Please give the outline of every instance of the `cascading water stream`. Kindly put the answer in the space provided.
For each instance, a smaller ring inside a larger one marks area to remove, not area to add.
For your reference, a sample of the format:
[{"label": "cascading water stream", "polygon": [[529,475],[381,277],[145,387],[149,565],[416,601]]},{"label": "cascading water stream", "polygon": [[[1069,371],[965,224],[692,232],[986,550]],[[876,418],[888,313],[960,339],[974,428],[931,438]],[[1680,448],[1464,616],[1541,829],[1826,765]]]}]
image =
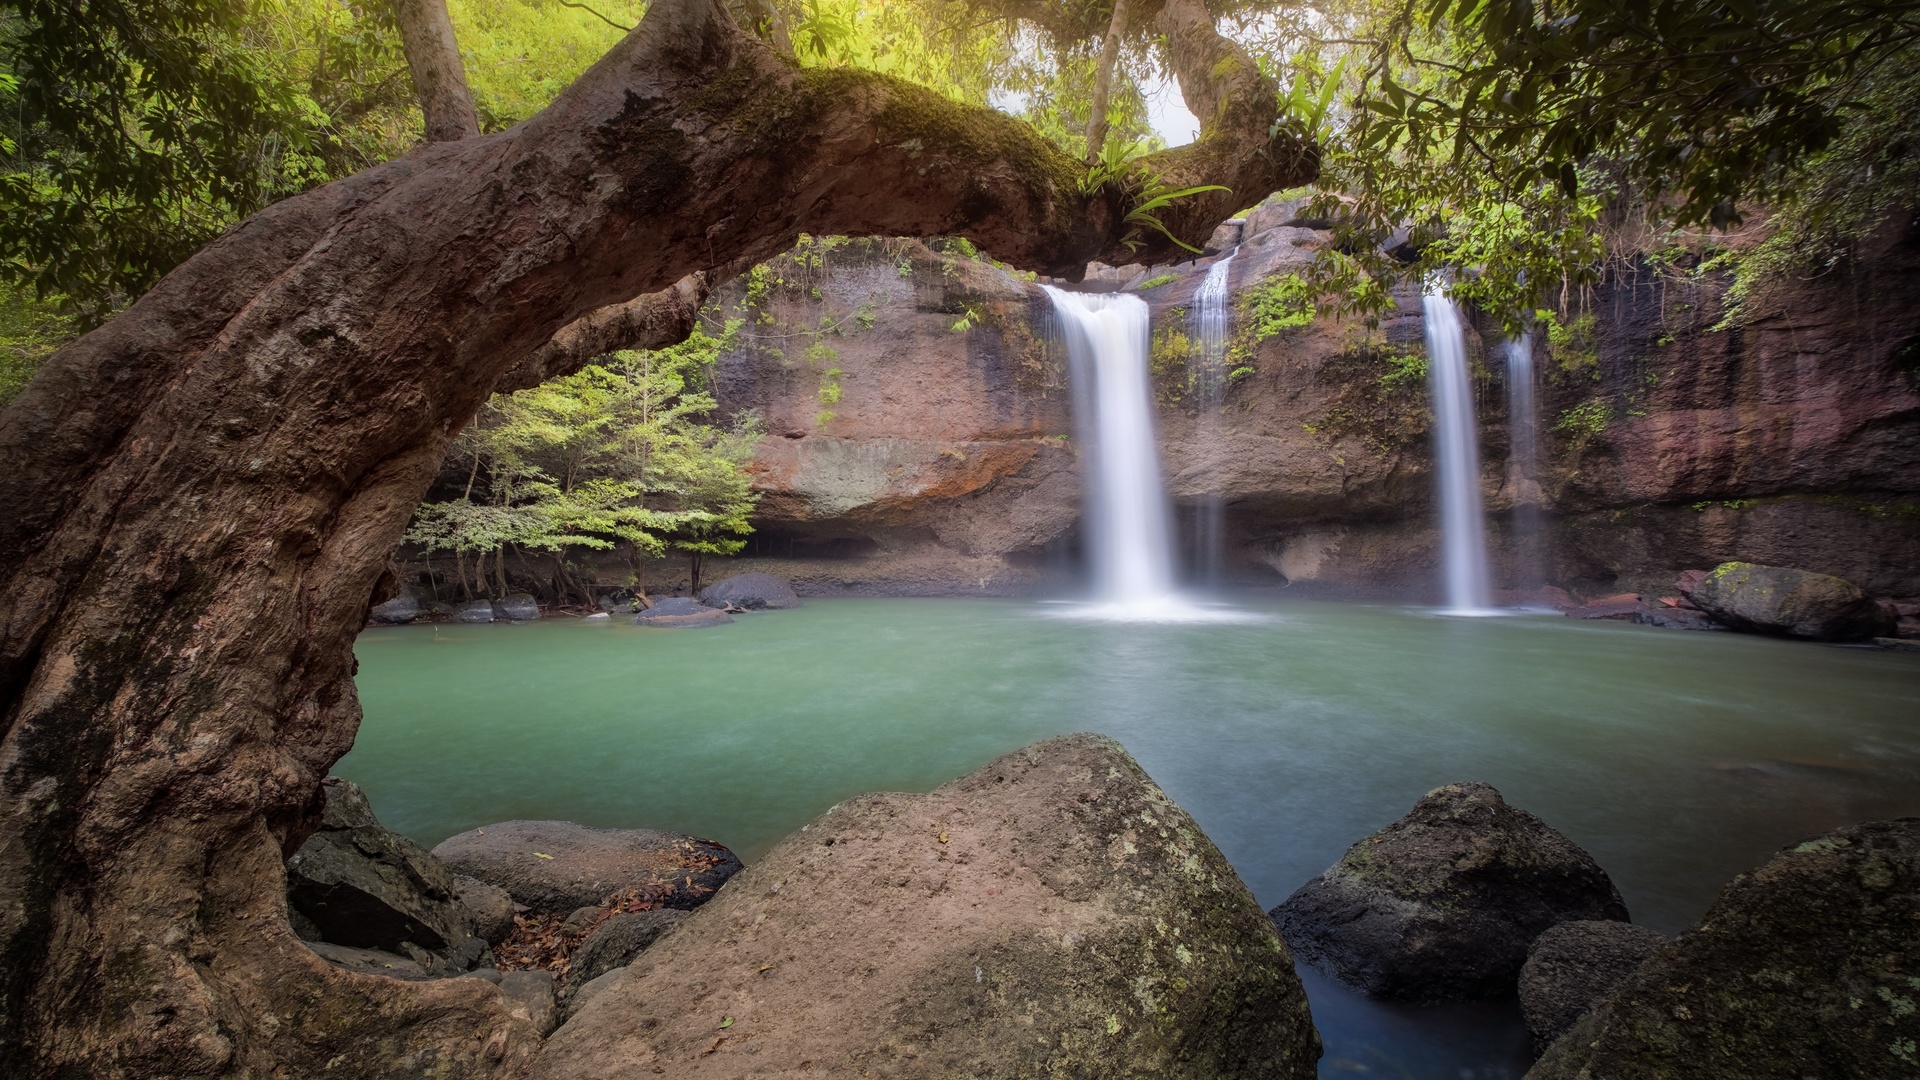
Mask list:
[{"label": "cascading water stream", "polygon": [[1442,281],[1429,279],[1422,299],[1429,356],[1429,372],[1435,413],[1442,537],[1447,609],[1457,614],[1482,614],[1492,609],[1488,568],[1484,514],[1480,490],[1475,412],[1468,371],[1465,341],[1459,311],[1445,293]]},{"label": "cascading water stream", "polygon": [[1545,583],[1545,565],[1540,518],[1541,501],[1538,455],[1538,421],[1531,333],[1524,333],[1505,344],[1509,398],[1509,443],[1508,482],[1513,508],[1512,532],[1516,553],[1516,584],[1532,587]]},{"label": "cascading water stream", "polygon": [[[1189,359],[1189,382],[1201,415],[1202,441],[1210,457],[1205,466],[1207,477],[1218,477],[1221,464],[1213,458],[1219,451],[1218,410],[1224,400],[1226,385],[1225,351],[1229,327],[1232,252],[1212,265],[1192,298],[1192,316],[1197,346]],[[1203,583],[1214,584],[1219,580],[1224,537],[1224,500],[1218,491],[1209,489],[1196,501],[1193,518],[1192,545],[1196,578]]]},{"label": "cascading water stream", "polygon": [[1148,370],[1149,314],[1146,303],[1132,295],[1071,293],[1045,286],[1066,342],[1074,394],[1076,435],[1082,452],[1085,498],[1084,533],[1097,599],[1120,612],[1148,610],[1174,601],[1171,517],[1159,465]]}]

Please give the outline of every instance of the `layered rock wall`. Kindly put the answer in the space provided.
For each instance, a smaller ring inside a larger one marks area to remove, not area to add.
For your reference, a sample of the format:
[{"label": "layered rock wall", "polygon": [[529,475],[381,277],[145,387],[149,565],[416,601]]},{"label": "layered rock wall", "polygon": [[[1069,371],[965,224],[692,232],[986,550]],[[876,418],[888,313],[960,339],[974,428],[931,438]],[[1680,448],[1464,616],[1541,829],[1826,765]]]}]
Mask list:
[{"label": "layered rock wall", "polygon": [[[1498,578],[1517,585],[1532,572],[1577,589],[1663,588],[1675,570],[1741,559],[1836,573],[1883,597],[1920,595],[1920,227],[1894,222],[1861,262],[1819,280],[1787,283],[1751,300],[1737,328],[1715,329],[1724,317],[1725,278],[1671,265],[1619,274],[1594,294],[1591,318],[1538,349],[1542,466],[1535,487],[1508,467],[1505,370],[1486,340],[1470,332],[1482,426],[1482,475]],[[1022,593],[1068,580],[1076,563],[1079,485],[1064,359],[1051,343],[1050,309],[1037,285],[960,249],[934,250],[913,242],[858,241],[804,248],[733,284],[721,302],[744,323],[739,346],[722,359],[717,390],[724,410],[757,409],[770,430],[755,468],[764,498],[744,566],[787,574],[809,592]],[[1329,234],[1297,225],[1278,203],[1251,216],[1231,272],[1237,327],[1227,365],[1235,373],[1218,407],[1199,406],[1188,373],[1192,297],[1212,261],[1094,274],[1089,287],[1132,287],[1152,305],[1163,463],[1170,492],[1184,515],[1212,496],[1226,502],[1229,573],[1244,580],[1423,596],[1438,580],[1422,324],[1412,295],[1375,328],[1323,318],[1255,340],[1248,308],[1261,288],[1306,265]],[[1511,526],[1537,490],[1544,536],[1530,540]]]}]

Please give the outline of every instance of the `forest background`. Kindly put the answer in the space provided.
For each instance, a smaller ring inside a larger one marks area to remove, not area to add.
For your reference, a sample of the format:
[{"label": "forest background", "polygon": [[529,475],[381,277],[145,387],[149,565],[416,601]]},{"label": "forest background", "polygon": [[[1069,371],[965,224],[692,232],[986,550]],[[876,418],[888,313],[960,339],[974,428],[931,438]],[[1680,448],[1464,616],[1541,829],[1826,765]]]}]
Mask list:
[{"label": "forest background", "polygon": [[[1590,289],[1620,265],[1674,275],[1733,274],[1733,320],[1770,280],[1845,271],[1854,248],[1920,191],[1920,4],[1795,0],[1535,3],[1530,0],[1322,0],[1309,4],[1216,3],[1216,13],[1281,87],[1286,120],[1322,147],[1313,211],[1336,227],[1310,276],[1250,291],[1248,303],[1298,305],[1372,321],[1407,278],[1447,272],[1456,297],[1561,343],[1581,336]],[[393,8],[383,0],[4,0],[0,6],[0,405],[11,399],[53,348],[105,320],[224,229],[266,204],[407,152],[424,131]],[[622,548],[633,568],[671,548],[698,560],[739,549],[755,501],[746,469],[759,433],[757,417],[716,418],[710,372],[747,313],[711,308],[684,346],[610,356],[573,376],[493,400],[461,437],[448,469],[467,481],[422,506],[409,539],[450,555],[462,590],[505,592],[506,551],[549,553],[555,593],[590,599],[566,558],[577,549]],[[1148,124],[1145,87],[1169,81],[1163,43],[1142,32],[1153,6],[1080,0],[759,0],[735,5],[803,65],[867,67],[1017,114],[1088,165],[1090,186],[1118,176],[1160,143]],[[481,131],[500,131],[536,113],[639,21],[646,5],[628,0],[448,0]]]}]

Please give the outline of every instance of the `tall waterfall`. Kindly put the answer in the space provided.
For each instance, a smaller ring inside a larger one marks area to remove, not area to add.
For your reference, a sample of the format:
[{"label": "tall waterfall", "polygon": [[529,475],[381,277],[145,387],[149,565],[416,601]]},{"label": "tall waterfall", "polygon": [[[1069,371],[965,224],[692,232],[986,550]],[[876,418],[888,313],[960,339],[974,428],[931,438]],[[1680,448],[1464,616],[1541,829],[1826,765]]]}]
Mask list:
[{"label": "tall waterfall", "polygon": [[1147,304],[1133,295],[1070,293],[1048,286],[1049,294],[1067,346],[1074,396],[1075,426],[1084,469],[1084,532],[1097,598],[1124,613],[1167,604],[1174,596],[1171,516],[1159,466],[1148,366],[1149,316]]},{"label": "tall waterfall", "polygon": [[[1219,452],[1218,410],[1224,400],[1227,382],[1225,354],[1229,329],[1231,266],[1235,255],[1231,253],[1211,266],[1192,299],[1192,317],[1197,347],[1190,355],[1188,375],[1194,402],[1199,406],[1204,443],[1209,457],[1206,468],[1208,477],[1220,476],[1220,462],[1211,459]],[[1196,577],[1203,583],[1215,583],[1219,580],[1224,537],[1224,499],[1218,491],[1208,490],[1196,502],[1192,522],[1192,547]]]},{"label": "tall waterfall", "polygon": [[1483,504],[1480,493],[1475,412],[1468,371],[1466,349],[1459,311],[1444,291],[1444,283],[1436,277],[1426,283],[1423,306],[1429,357],[1429,370],[1435,414],[1439,473],[1439,493],[1447,607],[1455,613],[1478,613],[1491,609]]},{"label": "tall waterfall", "polygon": [[1505,344],[1509,398],[1509,444],[1508,483],[1513,509],[1512,533],[1516,559],[1516,584],[1529,587],[1544,584],[1545,578],[1538,453],[1538,414],[1535,399],[1535,380],[1531,333],[1524,333]]}]

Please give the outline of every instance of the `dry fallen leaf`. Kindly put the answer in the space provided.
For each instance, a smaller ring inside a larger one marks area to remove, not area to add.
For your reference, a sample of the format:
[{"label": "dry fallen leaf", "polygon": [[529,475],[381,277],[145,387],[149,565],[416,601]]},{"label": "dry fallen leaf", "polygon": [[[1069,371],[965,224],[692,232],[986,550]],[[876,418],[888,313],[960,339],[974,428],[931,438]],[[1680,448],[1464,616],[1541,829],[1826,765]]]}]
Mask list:
[{"label": "dry fallen leaf", "polygon": [[537,852],[533,852],[534,855],[539,858],[551,860],[555,857],[548,854]]},{"label": "dry fallen leaf", "polygon": [[949,842],[949,834],[943,831],[938,835],[938,840],[941,844],[945,844]]}]

